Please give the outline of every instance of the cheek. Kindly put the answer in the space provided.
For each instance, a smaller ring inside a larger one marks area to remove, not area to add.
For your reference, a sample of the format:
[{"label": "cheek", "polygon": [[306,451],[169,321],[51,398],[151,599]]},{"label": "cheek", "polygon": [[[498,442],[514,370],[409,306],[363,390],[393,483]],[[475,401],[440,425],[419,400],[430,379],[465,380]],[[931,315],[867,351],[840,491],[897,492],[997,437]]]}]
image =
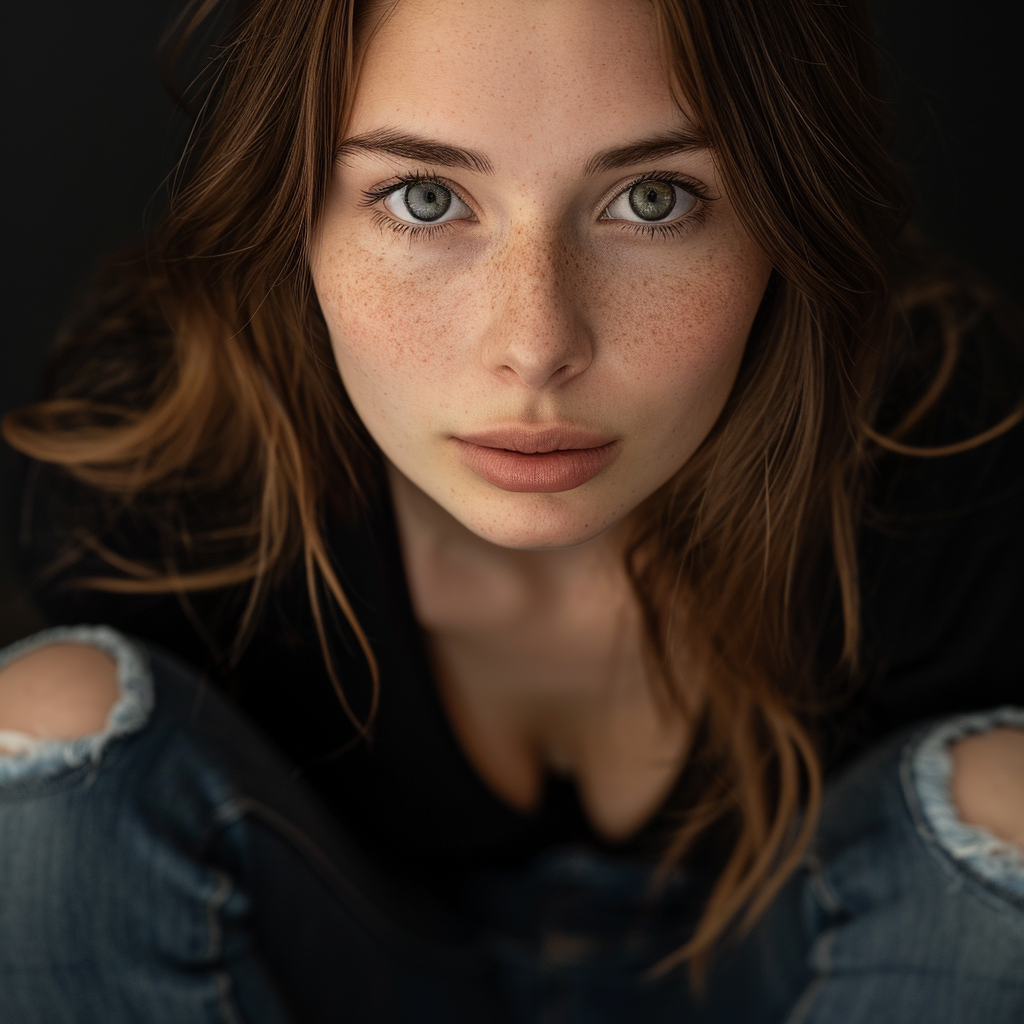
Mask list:
[{"label": "cheek", "polygon": [[691,418],[706,406],[708,414],[716,417],[732,386],[742,358],[749,332],[770,274],[770,266],[757,253],[725,250],[695,258],[684,270],[635,275],[626,288],[619,284],[605,291],[603,297],[611,336],[619,339],[617,349],[623,383],[647,394],[646,402],[637,394],[637,408],[652,418],[674,409]]},{"label": "cheek", "polygon": [[[650,438],[672,436],[674,445],[708,431],[729,394],[770,269],[765,261],[734,237],[719,234],[712,243],[674,258],[654,246],[643,258],[587,252],[563,270],[575,286],[563,295],[585,322],[595,347],[593,363],[571,391],[566,407],[611,427],[632,425]],[[380,246],[337,236],[326,241],[314,278],[342,379],[358,412],[380,441],[404,427],[415,429],[417,417],[463,420],[461,405],[473,404],[472,415],[481,415],[481,404],[493,398],[496,378],[485,372],[474,341],[497,315],[513,316],[517,304],[501,300],[510,278],[526,289],[539,285],[486,258],[455,260],[435,252],[429,262],[384,240]]]},{"label": "cheek", "polygon": [[411,260],[390,257],[351,244],[327,257],[314,273],[317,294],[329,331],[338,367],[349,394],[363,417],[387,418],[419,397],[433,396],[434,402],[445,393],[439,387],[455,377],[458,365],[458,339],[462,336],[452,312],[465,307],[470,296],[461,294],[441,270],[416,267]]}]

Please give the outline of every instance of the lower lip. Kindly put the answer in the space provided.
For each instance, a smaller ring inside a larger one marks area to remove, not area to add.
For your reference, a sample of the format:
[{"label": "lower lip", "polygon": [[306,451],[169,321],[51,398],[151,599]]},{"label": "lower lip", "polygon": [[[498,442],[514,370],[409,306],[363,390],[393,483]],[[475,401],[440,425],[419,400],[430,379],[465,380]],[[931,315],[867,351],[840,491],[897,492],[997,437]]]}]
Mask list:
[{"label": "lower lip", "polygon": [[617,453],[619,445],[617,440],[596,448],[566,449],[543,453],[523,453],[506,449],[481,446],[456,438],[462,457],[472,471],[490,483],[506,491],[551,493],[571,490],[589,481],[608,465]]}]

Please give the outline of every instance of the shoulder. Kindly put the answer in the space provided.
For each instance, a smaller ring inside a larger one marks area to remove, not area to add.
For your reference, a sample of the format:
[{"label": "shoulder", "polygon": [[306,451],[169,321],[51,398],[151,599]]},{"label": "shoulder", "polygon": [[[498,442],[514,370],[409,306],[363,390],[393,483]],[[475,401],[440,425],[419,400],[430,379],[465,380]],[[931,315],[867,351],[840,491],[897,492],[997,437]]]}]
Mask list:
[{"label": "shoulder", "polygon": [[0,730],[24,734],[43,739],[70,739],[101,731],[118,696],[117,664],[110,655],[96,647],[77,643],[56,643],[29,651],[0,668]]}]

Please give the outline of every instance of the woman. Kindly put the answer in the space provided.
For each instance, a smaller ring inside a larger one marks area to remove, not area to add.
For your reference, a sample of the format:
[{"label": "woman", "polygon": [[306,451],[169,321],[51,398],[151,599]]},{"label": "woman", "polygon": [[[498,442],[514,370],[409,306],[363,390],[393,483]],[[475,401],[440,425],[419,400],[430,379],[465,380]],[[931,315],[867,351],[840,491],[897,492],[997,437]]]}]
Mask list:
[{"label": "woman", "polygon": [[114,269],[57,354],[47,401],[7,419],[6,438],[27,455],[24,557],[56,629],[8,650],[0,676],[2,866],[10,894],[0,926],[5,999],[17,1020],[1012,1021],[1024,1007],[1024,726],[1019,649],[1009,641],[1020,609],[1020,331],[985,289],[961,282],[903,230],[904,204],[873,85],[867,33],[858,6],[584,0],[361,3],[257,0],[243,6],[216,59],[181,187],[149,253]]}]

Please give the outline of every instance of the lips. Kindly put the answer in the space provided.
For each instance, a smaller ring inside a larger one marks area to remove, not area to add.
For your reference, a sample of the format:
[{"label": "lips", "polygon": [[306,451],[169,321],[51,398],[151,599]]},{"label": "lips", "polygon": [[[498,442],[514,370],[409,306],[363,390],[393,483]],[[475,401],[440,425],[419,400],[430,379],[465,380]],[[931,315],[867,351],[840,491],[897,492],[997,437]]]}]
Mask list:
[{"label": "lips", "polygon": [[617,454],[621,444],[606,434],[571,425],[558,425],[548,428],[510,426],[482,432],[469,433],[453,438],[466,465],[479,476],[501,489],[512,492],[533,492],[548,493],[570,490],[587,482],[604,469]]},{"label": "lips", "polygon": [[603,447],[614,440],[612,436],[572,425],[557,425],[549,428],[537,428],[526,426],[510,426],[483,432],[461,434],[457,439],[479,446],[518,452],[526,454],[545,453],[561,450],[586,449]]}]

